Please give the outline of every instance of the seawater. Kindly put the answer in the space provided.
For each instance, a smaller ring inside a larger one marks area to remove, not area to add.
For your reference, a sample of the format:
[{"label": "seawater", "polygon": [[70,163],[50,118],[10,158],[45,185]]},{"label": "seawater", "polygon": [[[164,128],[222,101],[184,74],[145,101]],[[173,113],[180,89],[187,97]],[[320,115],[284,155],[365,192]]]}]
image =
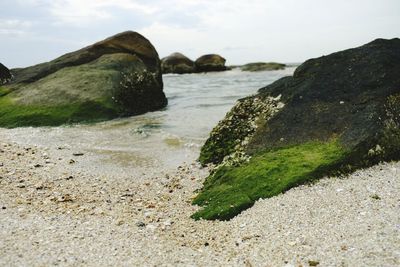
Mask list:
[{"label": "seawater", "polygon": [[115,166],[121,166],[124,170],[135,169],[163,168],[167,170],[172,169],[185,162],[193,162],[198,156],[199,150],[213,128],[225,115],[239,99],[256,93],[258,89],[267,85],[284,76],[292,75],[295,68],[290,67],[284,70],[256,72],[243,72],[238,69],[222,72],[177,75],[169,74],[163,76],[164,90],[169,102],[167,107],[162,110],[128,118],[119,119],[93,124],[79,124],[70,126],[5,129],[0,130],[2,137],[26,146],[33,146],[46,147],[50,149],[67,149],[68,153],[81,152],[92,155],[89,165],[102,166],[103,170],[108,166],[115,171]]}]

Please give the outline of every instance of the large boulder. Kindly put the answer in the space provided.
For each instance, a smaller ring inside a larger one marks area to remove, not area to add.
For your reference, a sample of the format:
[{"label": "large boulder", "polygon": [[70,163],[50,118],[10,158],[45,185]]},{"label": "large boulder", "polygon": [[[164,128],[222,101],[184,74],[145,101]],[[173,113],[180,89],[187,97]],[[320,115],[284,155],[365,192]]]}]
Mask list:
[{"label": "large boulder", "polygon": [[266,71],[281,70],[285,69],[286,65],[281,63],[271,62],[256,62],[252,63],[249,63],[242,66],[239,68],[243,71],[248,71],[252,72],[261,71]]},{"label": "large boulder", "polygon": [[0,85],[7,83],[11,80],[12,77],[10,72],[8,68],[6,67],[1,63],[0,64]]},{"label": "large boulder", "polygon": [[175,73],[180,74],[191,73],[195,72],[195,66],[194,62],[184,55],[180,53],[177,52],[165,57],[161,60],[161,64],[162,72],[165,73]]},{"label": "large boulder", "polygon": [[389,40],[379,39],[360,47],[309,60],[297,68],[293,76],[283,78],[268,86],[259,90],[257,95],[241,99],[220,123],[213,130],[201,151],[200,160],[202,164],[213,163],[218,165],[204,183],[204,187],[193,203],[204,207],[193,218],[218,219],[229,219],[250,206],[258,199],[277,195],[297,185],[312,181],[326,175],[351,172],[359,168],[370,166],[381,161],[400,160],[400,39]]},{"label": "large boulder", "polygon": [[227,68],[225,65],[226,59],[220,56],[221,55],[213,54],[208,54],[200,57],[195,61],[196,71],[199,72],[225,71]]},{"label": "large boulder", "polygon": [[159,109],[167,105],[167,100],[163,92],[162,76],[159,57],[153,45],[144,37],[136,32],[128,31],[116,35],[74,52],[62,56],[54,60],[27,68],[11,70],[14,77],[11,83],[1,90],[7,92],[0,98],[0,102],[3,106],[0,112],[0,126],[9,127],[28,125],[58,125],[64,123],[110,119],[120,116],[129,116]]}]

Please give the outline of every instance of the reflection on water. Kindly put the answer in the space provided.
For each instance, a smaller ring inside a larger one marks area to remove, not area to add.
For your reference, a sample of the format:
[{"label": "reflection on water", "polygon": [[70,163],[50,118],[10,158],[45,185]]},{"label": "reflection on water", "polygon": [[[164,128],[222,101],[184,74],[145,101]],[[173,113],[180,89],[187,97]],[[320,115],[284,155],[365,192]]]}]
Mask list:
[{"label": "reflection on water", "polygon": [[133,117],[92,124],[57,127],[23,128],[6,130],[1,128],[0,135],[24,145],[35,145],[49,147],[55,149],[60,146],[67,147],[72,151],[81,151],[93,155],[97,160],[86,163],[94,165],[101,163],[104,169],[108,164],[115,164],[122,167],[143,168],[161,168],[168,169],[173,168],[185,161],[190,162],[197,158],[199,149],[211,130],[233,105],[237,99],[256,93],[258,89],[284,76],[291,75],[295,68],[290,68],[281,71],[259,72],[254,73],[237,70],[216,73],[176,75],[163,75],[164,89],[169,101],[168,106],[163,110]]}]

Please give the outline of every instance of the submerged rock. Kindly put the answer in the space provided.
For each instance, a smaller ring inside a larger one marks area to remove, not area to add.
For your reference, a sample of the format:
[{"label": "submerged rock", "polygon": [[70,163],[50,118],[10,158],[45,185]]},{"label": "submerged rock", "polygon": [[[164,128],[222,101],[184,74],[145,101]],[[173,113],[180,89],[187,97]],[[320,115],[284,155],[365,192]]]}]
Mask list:
[{"label": "submerged rock", "polygon": [[226,59],[220,56],[221,55],[213,54],[208,54],[200,57],[195,61],[196,69],[197,72],[203,72],[220,71],[224,71],[228,69],[225,65]]},{"label": "submerged rock", "polygon": [[0,85],[10,82],[12,77],[10,72],[9,69],[2,64],[0,62]]},{"label": "submerged rock", "polygon": [[64,123],[99,120],[139,114],[159,109],[167,105],[167,100],[163,92],[163,87],[160,62],[157,52],[151,43],[144,37],[136,32],[128,31],[116,35],[74,52],[62,56],[54,60],[27,68],[11,70],[14,77],[13,81],[4,88],[8,94],[0,98],[3,107],[0,113],[0,126],[11,127],[30,125],[58,125]]},{"label": "submerged rock", "polygon": [[[400,69],[400,38],[388,40],[379,39],[360,47],[309,60],[297,68],[293,76],[283,78],[268,86],[259,90],[258,94],[241,100],[215,128],[201,150],[200,160],[202,164],[213,163],[219,165],[205,182],[204,187],[193,203],[204,206],[193,218],[218,219],[229,219],[251,206],[257,199],[274,196],[295,186],[329,174],[348,172],[383,161],[400,160]],[[238,150],[246,161],[234,160]],[[256,100],[264,103],[255,105]],[[248,106],[244,103],[255,103]]]},{"label": "submerged rock", "polygon": [[242,71],[249,71],[253,72],[258,71],[265,71],[280,70],[285,69],[286,65],[281,63],[269,62],[268,63],[264,62],[257,62],[253,63],[249,63],[244,65],[240,67]]},{"label": "submerged rock", "polygon": [[176,73],[178,74],[191,73],[195,72],[195,66],[194,62],[184,55],[180,53],[175,53],[163,58],[161,61],[162,72],[165,73]]}]

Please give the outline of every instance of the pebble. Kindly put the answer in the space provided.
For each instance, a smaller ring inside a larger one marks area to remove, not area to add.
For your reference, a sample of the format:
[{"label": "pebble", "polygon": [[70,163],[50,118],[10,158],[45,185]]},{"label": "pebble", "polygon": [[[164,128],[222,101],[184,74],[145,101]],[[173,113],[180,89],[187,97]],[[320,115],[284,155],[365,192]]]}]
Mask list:
[{"label": "pebble", "polygon": [[139,227],[144,227],[147,225],[143,222],[140,221],[136,223],[136,226]]}]

